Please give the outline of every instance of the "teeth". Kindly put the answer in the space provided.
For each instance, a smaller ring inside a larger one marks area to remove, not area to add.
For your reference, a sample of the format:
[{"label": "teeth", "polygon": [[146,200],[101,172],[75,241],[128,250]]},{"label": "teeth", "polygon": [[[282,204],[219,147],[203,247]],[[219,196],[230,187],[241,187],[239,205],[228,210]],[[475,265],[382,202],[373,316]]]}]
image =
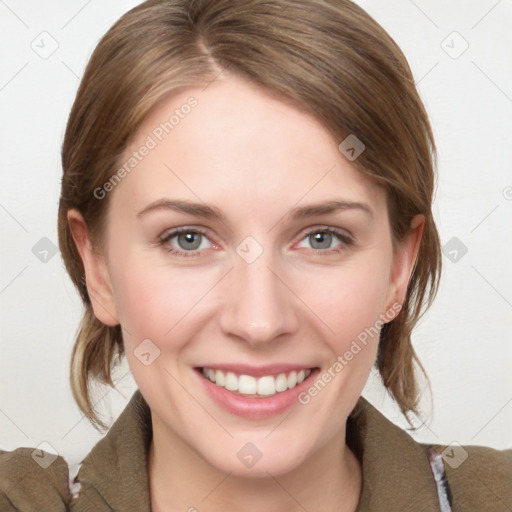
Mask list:
[{"label": "teeth", "polygon": [[224,372],[218,369],[202,368],[202,374],[212,382],[221,387],[225,387],[227,390],[237,392],[244,395],[270,396],[293,388],[305,380],[311,373],[311,369],[303,369],[298,372],[293,371],[288,374],[282,373],[275,377],[270,375],[257,378],[247,375],[242,375],[238,376],[232,372]]},{"label": "teeth", "polygon": [[223,372],[219,370],[216,370],[215,373],[215,378],[212,380],[220,386],[224,386],[225,384],[225,377]]},{"label": "teeth", "polygon": [[246,375],[241,375],[238,380],[238,391],[243,394],[249,395],[256,394],[257,388],[257,381],[254,377]]},{"label": "teeth", "polygon": [[271,376],[265,376],[258,379],[257,384],[257,394],[261,395],[266,396],[274,395],[276,392],[275,379]]},{"label": "teeth", "polygon": [[228,372],[225,377],[225,388],[231,391],[238,391],[238,379],[234,373]]},{"label": "teeth", "polygon": [[288,384],[286,374],[282,373],[278,375],[278,376],[275,380],[275,390],[278,392],[286,391],[288,388]]}]

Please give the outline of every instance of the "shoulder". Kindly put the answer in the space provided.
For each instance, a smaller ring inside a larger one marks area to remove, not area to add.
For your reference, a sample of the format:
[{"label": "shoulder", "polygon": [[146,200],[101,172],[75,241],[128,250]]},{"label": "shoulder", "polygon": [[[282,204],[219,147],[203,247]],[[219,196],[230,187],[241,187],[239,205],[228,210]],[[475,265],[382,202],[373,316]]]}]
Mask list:
[{"label": "shoulder", "polygon": [[24,447],[9,451],[0,450],[0,511],[5,512],[18,511],[59,512],[68,510],[70,499],[68,484],[68,465],[62,457],[38,449]]},{"label": "shoulder", "polygon": [[73,477],[71,480],[70,468],[64,458],[38,449],[22,447],[10,452],[0,450],[0,512],[44,512],[85,511],[104,512],[116,510],[137,510],[137,512],[150,512],[149,486],[147,475],[147,452],[152,435],[150,409],[138,390],[106,434],[96,444],[78,465],[79,471],[75,474],[76,468],[71,464]]},{"label": "shoulder", "polygon": [[453,442],[448,445],[428,444],[417,441],[407,432],[392,422],[362,397],[351,415],[347,430],[347,442],[362,462],[364,479],[361,501],[361,510],[407,510],[424,511],[441,510],[452,510],[456,512],[512,512],[512,449],[498,450],[481,446],[463,445]]},{"label": "shoulder", "polygon": [[512,449],[500,450],[482,446],[462,445],[455,443],[446,446],[434,445],[435,449],[442,454],[445,469],[453,500],[454,510],[485,510],[489,512],[499,512],[512,510]]}]

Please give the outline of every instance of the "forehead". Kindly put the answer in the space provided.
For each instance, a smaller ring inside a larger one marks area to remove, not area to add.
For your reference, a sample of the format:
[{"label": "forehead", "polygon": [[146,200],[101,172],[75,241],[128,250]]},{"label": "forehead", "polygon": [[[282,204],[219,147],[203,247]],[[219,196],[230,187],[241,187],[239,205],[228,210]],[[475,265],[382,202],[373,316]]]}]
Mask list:
[{"label": "forehead", "polygon": [[338,149],[339,142],[313,117],[299,110],[295,106],[240,78],[230,77],[217,80],[204,89],[191,88],[167,98],[154,107],[145,119],[123,156],[121,166],[131,160],[130,170],[114,192],[115,202],[123,202],[123,198],[130,197],[130,209],[141,209],[148,203],[162,197],[177,197],[219,205],[227,204],[239,212],[259,212],[287,207],[306,199],[312,201],[333,198],[371,202],[377,210],[383,201],[383,193],[366,175],[354,168]]}]

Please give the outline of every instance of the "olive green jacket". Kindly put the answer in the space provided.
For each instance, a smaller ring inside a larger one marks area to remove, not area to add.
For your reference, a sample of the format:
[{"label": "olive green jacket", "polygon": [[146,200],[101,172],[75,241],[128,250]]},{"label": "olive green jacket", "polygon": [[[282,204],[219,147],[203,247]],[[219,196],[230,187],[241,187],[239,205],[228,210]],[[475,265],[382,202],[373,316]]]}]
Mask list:
[{"label": "olive green jacket", "polygon": [[[347,423],[347,442],[362,462],[363,484],[357,512],[371,511],[380,512],[512,512],[512,450],[501,451],[479,446],[431,446],[417,443],[404,431],[389,421],[362,396]],[[65,511],[82,512],[150,512],[147,469],[147,455],[152,436],[150,409],[137,390],[124,410],[105,436],[94,447],[83,461],[74,483],[69,480],[67,463],[62,457],[46,458],[45,453],[31,448],[19,448],[11,452],[0,450],[0,512],[18,511],[57,512]],[[52,461],[46,469],[37,460]],[[449,485],[441,485],[446,477]]]}]

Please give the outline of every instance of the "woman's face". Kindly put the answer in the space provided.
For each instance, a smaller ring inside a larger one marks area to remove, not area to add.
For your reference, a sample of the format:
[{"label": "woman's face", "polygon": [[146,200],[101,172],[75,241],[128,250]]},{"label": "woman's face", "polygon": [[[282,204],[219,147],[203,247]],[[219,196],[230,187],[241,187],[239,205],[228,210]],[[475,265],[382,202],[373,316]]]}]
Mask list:
[{"label": "woman's face", "polygon": [[[103,279],[88,276],[88,285],[97,318],[108,324],[121,323],[127,359],[137,385],[152,410],[154,429],[188,446],[206,462],[222,471],[251,476],[282,473],[294,468],[345,435],[345,421],[358,400],[375,359],[381,325],[396,316],[404,294],[419,236],[410,236],[394,254],[384,192],[353,167],[326,130],[317,121],[239,78],[230,77],[214,82],[204,90],[192,88],[160,103],[144,121],[120,165],[128,162],[119,184],[104,187],[110,206],[105,242],[106,260],[95,260]],[[202,368],[210,369],[216,384],[202,374]]]}]

